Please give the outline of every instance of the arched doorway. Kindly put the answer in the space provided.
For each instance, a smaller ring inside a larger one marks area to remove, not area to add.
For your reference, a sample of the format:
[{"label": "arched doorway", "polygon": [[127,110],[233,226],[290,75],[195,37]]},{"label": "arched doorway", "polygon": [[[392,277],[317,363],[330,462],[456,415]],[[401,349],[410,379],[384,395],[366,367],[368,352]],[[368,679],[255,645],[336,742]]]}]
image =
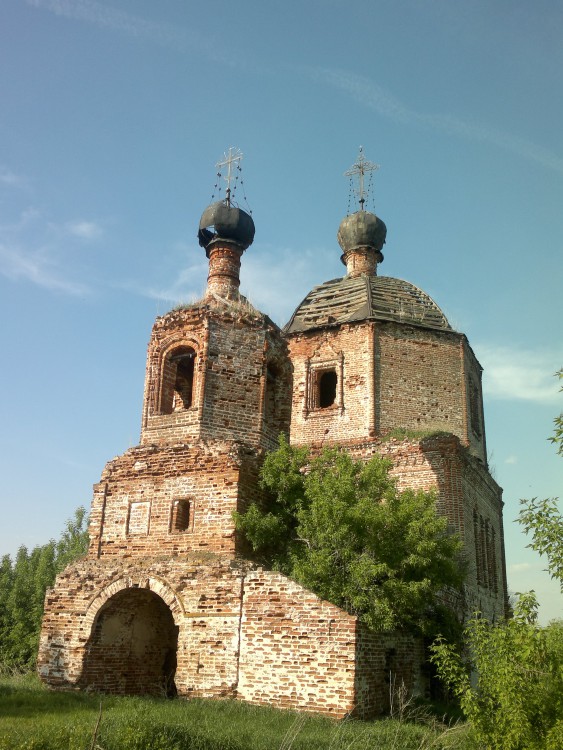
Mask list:
[{"label": "arched doorway", "polygon": [[148,589],[126,588],[115,594],[102,606],[97,614],[87,646],[81,682],[84,687],[107,692],[122,694],[146,694],[174,696],[176,692],[174,681],[178,634],[171,611],[161,597]]}]

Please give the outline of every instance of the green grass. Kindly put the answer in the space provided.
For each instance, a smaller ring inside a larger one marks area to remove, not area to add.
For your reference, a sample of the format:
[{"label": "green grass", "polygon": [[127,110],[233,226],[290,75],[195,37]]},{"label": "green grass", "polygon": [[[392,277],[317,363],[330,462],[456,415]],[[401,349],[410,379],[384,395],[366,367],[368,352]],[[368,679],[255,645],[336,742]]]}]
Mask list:
[{"label": "green grass", "polygon": [[33,674],[21,677],[0,677],[0,750],[138,750],[316,750],[322,748],[335,750],[470,750],[466,726],[448,730],[425,717],[424,721],[390,720],[367,722],[349,720],[338,722],[326,718],[272,708],[251,706],[231,700],[170,700],[150,698],[108,696],[89,693],[47,691]]},{"label": "green grass", "polygon": [[384,435],[380,438],[382,442],[387,442],[394,439],[397,440],[402,440],[407,439],[413,441],[421,441],[427,438],[451,434],[451,430],[444,426],[445,427],[435,426],[437,427],[420,430],[415,430],[404,428],[395,428]]}]

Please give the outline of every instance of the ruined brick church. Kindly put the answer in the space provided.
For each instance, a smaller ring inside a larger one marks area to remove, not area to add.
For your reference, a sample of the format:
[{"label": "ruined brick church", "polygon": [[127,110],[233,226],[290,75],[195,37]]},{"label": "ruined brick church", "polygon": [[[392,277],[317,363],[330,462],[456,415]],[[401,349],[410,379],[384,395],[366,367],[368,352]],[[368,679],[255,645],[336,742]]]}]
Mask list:
[{"label": "ruined brick church", "polygon": [[[501,491],[487,469],[480,366],[464,334],[454,331],[436,303],[413,283],[377,274],[387,230],[382,220],[365,209],[361,194],[359,210],[345,217],[337,231],[345,275],[314,287],[282,330],[238,293],[241,258],[254,239],[254,219],[230,200],[229,189],[225,198],[204,210],[197,235],[209,261],[208,285],[202,300],[175,309],[155,321],[148,348],[140,443],[106,465],[91,502],[89,555],[66,568],[47,593],[38,662],[40,677],[52,688],[86,688],[110,692],[236,698],[250,702],[319,712],[339,717],[352,713],[365,718],[387,710],[389,673],[399,673],[420,689],[421,644],[400,633],[373,633],[351,615],[280,574],[257,566],[243,556],[244,547],[232,517],[262,497],[258,479],[264,453],[275,448],[281,432],[295,445],[342,445],[358,458],[379,453],[391,458],[398,487],[437,488],[438,508],[464,541],[468,570],[462,605],[465,612],[479,610],[492,619],[506,613],[506,584]],[[355,167],[361,176],[366,163],[361,155]],[[401,428],[410,437],[393,438]]]}]

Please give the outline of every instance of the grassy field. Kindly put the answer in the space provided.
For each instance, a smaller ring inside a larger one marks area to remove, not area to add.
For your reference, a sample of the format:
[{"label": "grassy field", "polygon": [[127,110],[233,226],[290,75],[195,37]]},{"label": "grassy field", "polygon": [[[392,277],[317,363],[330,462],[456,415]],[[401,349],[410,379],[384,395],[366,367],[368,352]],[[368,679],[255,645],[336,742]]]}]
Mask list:
[{"label": "grassy field", "polygon": [[51,692],[45,689],[34,675],[0,678],[0,750],[316,750],[322,748],[333,750],[466,750],[472,749],[465,727],[460,725],[448,729],[424,712],[407,710],[401,719],[364,722],[350,720],[341,722],[309,715],[267,708],[250,706],[233,701],[177,700],[108,696],[69,692]]}]

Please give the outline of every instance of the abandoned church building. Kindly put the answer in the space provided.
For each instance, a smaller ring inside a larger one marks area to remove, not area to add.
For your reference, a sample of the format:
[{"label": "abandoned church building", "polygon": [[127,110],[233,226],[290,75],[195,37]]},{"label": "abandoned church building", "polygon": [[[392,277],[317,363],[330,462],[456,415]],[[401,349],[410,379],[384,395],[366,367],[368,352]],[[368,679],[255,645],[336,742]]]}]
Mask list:
[{"label": "abandoned church building", "polygon": [[[210,262],[205,297],[157,318],[149,340],[140,443],[108,463],[94,489],[90,518],[88,556],[70,565],[47,593],[38,662],[39,675],[52,688],[86,688],[110,692],[235,698],[249,702],[319,712],[336,717],[377,715],[387,710],[390,669],[420,682],[421,644],[399,633],[374,633],[353,616],[279,573],[259,567],[247,558],[232,516],[260,498],[259,472],[265,453],[277,447],[280,432],[294,445],[340,445],[360,459],[379,453],[390,458],[399,488],[437,489],[438,510],[463,538],[467,568],[463,607],[468,614],[478,609],[490,619],[505,616],[507,599],[501,491],[487,469],[480,366],[464,334],[454,331],[436,303],[412,283],[378,274],[387,230],[382,220],[364,208],[363,186],[358,210],[343,218],[337,233],[345,275],[317,285],[300,304],[283,330],[239,295],[240,260],[254,239],[254,219],[231,201],[229,182],[225,199],[204,209],[198,239]],[[370,165],[361,154],[353,169],[362,178]],[[427,437],[388,438],[402,427],[407,435],[425,432]]]}]

